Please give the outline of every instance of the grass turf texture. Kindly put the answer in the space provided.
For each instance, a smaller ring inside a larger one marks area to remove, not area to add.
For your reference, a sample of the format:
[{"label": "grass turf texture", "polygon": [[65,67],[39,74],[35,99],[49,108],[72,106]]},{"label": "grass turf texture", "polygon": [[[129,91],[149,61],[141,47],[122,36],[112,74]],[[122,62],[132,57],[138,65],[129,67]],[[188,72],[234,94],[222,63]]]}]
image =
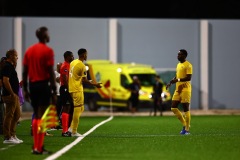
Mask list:
[{"label": "grass turf texture", "polygon": [[[201,160],[235,160],[240,158],[240,116],[192,116],[192,121],[190,130],[192,134],[184,136],[179,134],[182,126],[175,116],[151,117],[124,117],[118,116],[120,117],[115,117],[110,121],[102,125],[95,130],[67,152],[57,159],[62,160],[68,159],[75,160],[94,160],[98,159],[105,160],[124,160],[128,159],[133,160],[156,160],[160,159],[171,160],[184,160],[188,159]],[[46,158],[47,155],[31,155],[32,138],[30,135],[30,120],[23,120],[17,128],[17,136],[24,141],[22,144],[13,145],[0,143],[0,160],[38,160]],[[50,131],[54,136],[51,137],[45,136],[45,148],[54,152],[56,152],[72,142],[77,138],[75,137],[61,137],[61,130]],[[109,117],[81,117],[80,122],[79,131],[82,135],[89,130],[95,125],[108,118]]]}]

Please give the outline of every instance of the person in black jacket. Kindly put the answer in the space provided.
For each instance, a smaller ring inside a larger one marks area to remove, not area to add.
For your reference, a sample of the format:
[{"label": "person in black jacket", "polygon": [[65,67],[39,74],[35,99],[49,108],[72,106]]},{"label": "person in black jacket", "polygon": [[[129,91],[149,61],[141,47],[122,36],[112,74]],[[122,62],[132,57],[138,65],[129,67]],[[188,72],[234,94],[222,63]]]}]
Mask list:
[{"label": "person in black jacket", "polygon": [[154,112],[154,116],[158,115],[157,114],[157,110],[161,111],[160,112],[161,117],[162,115],[163,108],[162,103],[162,98],[161,96],[162,92],[163,84],[161,80],[159,75],[156,75],[155,78],[155,83],[153,85],[153,98]]},{"label": "person in black jacket", "polygon": [[15,49],[11,49],[6,52],[6,58],[5,64],[2,69],[1,71],[2,77],[2,82],[3,86],[2,95],[3,102],[5,103],[6,108],[3,125],[3,129],[4,139],[3,143],[12,143],[16,144],[18,143],[22,143],[23,141],[17,138],[16,133],[16,126],[21,114],[20,107],[20,103],[18,94],[19,88],[19,81],[17,73],[15,69],[17,63],[18,55],[17,51]]},{"label": "person in black jacket", "polygon": [[1,71],[4,65],[7,58],[6,57],[2,57],[0,61],[0,134],[3,134],[3,122],[4,118],[5,108],[2,98],[2,76]]},{"label": "person in black jacket", "polygon": [[141,85],[139,80],[137,76],[133,76],[133,81],[129,86],[129,90],[131,93],[131,95],[129,99],[130,105],[130,109],[132,113],[135,113],[137,111],[139,103],[139,90],[141,89]]}]

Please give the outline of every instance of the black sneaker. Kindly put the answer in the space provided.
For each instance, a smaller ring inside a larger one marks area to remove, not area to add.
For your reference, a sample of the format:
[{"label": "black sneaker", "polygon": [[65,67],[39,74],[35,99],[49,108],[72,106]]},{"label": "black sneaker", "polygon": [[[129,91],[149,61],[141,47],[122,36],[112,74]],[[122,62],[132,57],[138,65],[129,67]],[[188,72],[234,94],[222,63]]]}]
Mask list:
[{"label": "black sneaker", "polygon": [[39,155],[43,155],[52,154],[52,152],[50,151],[45,150],[47,149],[42,148],[42,152],[39,151],[35,149],[36,150],[32,150],[32,154]]},{"label": "black sneaker", "polygon": [[71,137],[72,135],[71,136],[72,133],[68,131],[64,133],[62,133],[63,138],[64,137]]},{"label": "black sneaker", "polygon": [[55,129],[60,130],[62,130],[62,126],[60,125],[59,125],[55,127]]},{"label": "black sneaker", "polygon": [[54,153],[43,148],[42,150],[42,154],[47,155],[45,154],[50,154]]},{"label": "black sneaker", "polygon": [[41,152],[37,150],[32,150],[32,154],[39,155],[41,154]]}]

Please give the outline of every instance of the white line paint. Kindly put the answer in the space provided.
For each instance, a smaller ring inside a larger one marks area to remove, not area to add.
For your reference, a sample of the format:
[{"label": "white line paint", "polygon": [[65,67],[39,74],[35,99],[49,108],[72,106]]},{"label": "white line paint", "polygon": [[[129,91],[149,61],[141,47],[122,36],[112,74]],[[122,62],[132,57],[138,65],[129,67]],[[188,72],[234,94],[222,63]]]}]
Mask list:
[{"label": "white line paint", "polygon": [[11,144],[13,145],[9,145],[5,147],[1,148],[0,147],[0,151],[6,150],[10,148],[11,147],[13,147],[19,144]]},{"label": "white line paint", "polygon": [[97,128],[107,122],[111,121],[113,118],[113,116],[112,116],[107,119],[103,121],[96,125],[84,134],[82,135],[84,136],[79,137],[74,141],[70,144],[66,146],[54,154],[46,158],[45,160],[54,160],[59,157],[63,154],[67,152],[69,150],[75,145],[79,143],[81,140],[92,132]]}]

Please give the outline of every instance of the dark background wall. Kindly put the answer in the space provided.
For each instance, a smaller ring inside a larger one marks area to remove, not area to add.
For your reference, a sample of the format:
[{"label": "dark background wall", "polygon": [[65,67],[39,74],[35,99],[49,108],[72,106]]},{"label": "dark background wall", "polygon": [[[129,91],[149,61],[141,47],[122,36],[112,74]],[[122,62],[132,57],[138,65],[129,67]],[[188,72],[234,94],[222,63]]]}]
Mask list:
[{"label": "dark background wall", "polygon": [[240,35],[240,1],[234,0],[230,0],[226,2],[203,1],[199,2],[191,2],[170,0],[166,2],[140,2],[136,3],[122,2],[107,3],[100,1],[92,2],[67,0],[66,2],[40,1],[33,1],[27,0],[23,1],[5,0],[0,0],[0,49],[1,55],[4,55],[5,51],[14,46],[13,21],[14,17],[23,17],[23,52],[30,45],[37,41],[34,34],[36,28],[40,26],[45,25],[49,27],[51,35],[51,40],[50,44],[54,49],[57,55],[56,62],[62,61],[62,53],[66,50],[71,50],[76,53],[77,49],[83,46],[89,50],[89,59],[107,59],[109,43],[108,36],[108,21],[112,18],[117,18],[119,27],[118,46],[118,62],[132,61],[151,64],[157,68],[175,68],[176,62],[176,51],[181,48],[187,48],[190,54],[188,58],[194,63],[193,92],[192,108],[200,108],[200,52],[200,33],[199,24],[202,19],[207,19],[210,25],[209,40],[209,53],[210,63],[209,67],[210,79],[209,93],[210,101],[210,108],[240,108],[238,100],[239,96],[240,85],[229,86],[237,83],[240,76],[236,69],[240,67],[237,61],[240,58],[238,38]]},{"label": "dark background wall", "polygon": [[[200,95],[201,91],[200,82],[201,75],[200,70],[200,64],[206,61],[200,62],[200,24],[201,20],[177,19],[151,19],[117,18],[119,28],[117,37],[118,41],[117,47],[118,53],[118,62],[133,62],[149,64],[156,68],[170,70],[176,68],[177,58],[177,53],[179,49],[184,48],[188,50],[189,54],[188,59],[194,64],[194,73],[192,81],[193,87],[192,101],[191,108],[196,109],[201,108],[200,103]],[[56,18],[26,17],[22,19],[23,28],[22,47],[22,53],[23,55],[27,47],[37,42],[35,35],[35,30],[40,26],[44,25],[48,26],[51,37],[50,46],[55,50],[55,63],[63,60],[63,54],[66,50],[70,50],[74,52],[75,57],[77,57],[77,50],[83,47],[88,49],[89,53],[88,59],[109,59],[109,45],[108,32],[109,28],[108,24],[111,19],[105,18]],[[240,108],[238,100],[239,96],[240,85],[237,85],[240,78],[240,74],[238,72],[240,55],[239,52],[240,48],[238,38],[240,35],[240,20],[221,20],[209,19],[208,22],[210,27],[209,32],[209,78],[210,84],[209,86],[210,108]],[[13,23],[15,18],[7,17],[0,17],[0,52],[3,57],[7,49],[15,47],[14,46]]]}]

